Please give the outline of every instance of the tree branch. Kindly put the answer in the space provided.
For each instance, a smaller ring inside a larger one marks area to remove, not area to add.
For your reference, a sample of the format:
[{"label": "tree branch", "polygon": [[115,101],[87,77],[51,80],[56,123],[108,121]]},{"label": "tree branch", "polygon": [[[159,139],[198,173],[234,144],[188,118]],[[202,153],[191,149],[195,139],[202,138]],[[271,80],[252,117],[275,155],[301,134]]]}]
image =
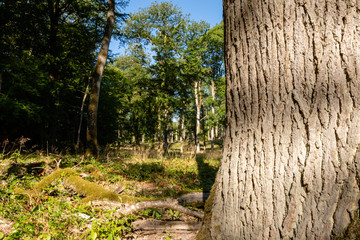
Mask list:
[{"label": "tree branch", "polygon": [[197,217],[201,219],[203,218],[203,213],[191,210],[183,206],[181,206],[177,200],[169,200],[165,201],[149,201],[141,202],[131,205],[127,204],[123,204],[115,202],[105,201],[92,201],[92,204],[97,205],[104,205],[108,206],[112,208],[118,208],[116,212],[121,214],[128,215],[137,212],[137,211],[146,209],[151,208],[167,208],[175,210],[184,213],[188,215]]}]

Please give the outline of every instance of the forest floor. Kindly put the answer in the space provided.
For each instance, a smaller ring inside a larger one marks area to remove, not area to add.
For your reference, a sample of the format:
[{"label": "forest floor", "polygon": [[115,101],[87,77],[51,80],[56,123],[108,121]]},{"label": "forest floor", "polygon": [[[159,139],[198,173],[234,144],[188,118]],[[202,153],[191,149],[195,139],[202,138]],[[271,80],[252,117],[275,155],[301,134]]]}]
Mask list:
[{"label": "forest floor", "polygon": [[[43,152],[37,152],[27,153],[21,149],[12,152],[0,154],[0,239],[176,239],[194,239],[201,224],[201,219],[170,208],[146,208],[130,214],[124,215],[115,207],[104,206],[93,204],[94,201],[85,201],[88,192],[79,191],[67,182],[70,177],[66,178],[66,173],[58,174],[60,177],[50,180],[44,180],[57,173],[56,169],[71,169],[72,174],[95,186],[99,186],[106,191],[119,197],[119,203],[127,206],[137,202],[158,201],[171,201],[185,195],[200,194],[202,200],[189,203],[185,206],[195,212],[203,212],[204,201],[215,179],[216,173],[220,163],[221,150],[218,145],[214,151],[208,150],[196,155],[189,153],[181,156],[178,151],[178,145],[174,143],[168,157],[156,157],[156,151],[148,150],[137,151],[134,147],[108,148],[100,159],[87,159],[81,156],[61,154],[47,154]],[[100,190],[96,187],[95,192]]]}]

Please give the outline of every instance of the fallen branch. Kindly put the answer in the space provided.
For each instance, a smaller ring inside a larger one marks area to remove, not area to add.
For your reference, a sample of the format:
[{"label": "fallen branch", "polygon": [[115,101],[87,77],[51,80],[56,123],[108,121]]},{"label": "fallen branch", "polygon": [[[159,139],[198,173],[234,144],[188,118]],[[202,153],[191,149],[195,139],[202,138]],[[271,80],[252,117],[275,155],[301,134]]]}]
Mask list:
[{"label": "fallen branch", "polygon": [[167,208],[181,212],[188,215],[197,217],[201,219],[204,217],[203,213],[191,210],[183,206],[181,206],[177,200],[168,200],[166,201],[149,201],[139,202],[135,204],[132,205],[106,201],[93,201],[92,203],[96,205],[105,205],[109,206],[113,208],[118,208],[116,213],[122,213],[120,214],[128,215],[138,211],[141,210],[152,208]]},{"label": "fallen branch", "polygon": [[177,200],[180,204],[184,206],[187,205],[194,203],[201,202],[205,202],[206,200],[210,195],[210,193],[208,192],[192,192],[194,193],[190,193],[180,196]]},{"label": "fallen branch", "polygon": [[132,224],[135,231],[156,231],[154,232],[163,231],[181,232],[188,231],[196,231],[200,229],[201,223],[202,222],[194,222],[188,223],[181,221],[164,221],[152,219],[148,219],[146,220],[137,220],[134,222]]}]

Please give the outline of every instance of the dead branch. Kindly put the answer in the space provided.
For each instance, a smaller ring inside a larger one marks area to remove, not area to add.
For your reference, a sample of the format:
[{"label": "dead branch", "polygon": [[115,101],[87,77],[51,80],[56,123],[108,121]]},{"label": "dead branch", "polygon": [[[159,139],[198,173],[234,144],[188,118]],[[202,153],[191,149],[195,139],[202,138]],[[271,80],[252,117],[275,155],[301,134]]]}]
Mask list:
[{"label": "dead branch", "polygon": [[145,231],[170,231],[175,232],[194,231],[199,230],[200,226],[201,226],[201,222],[194,222],[188,223],[181,221],[164,221],[152,219],[149,219],[145,220],[137,220],[131,224],[133,225],[135,232],[136,230]]},{"label": "dead branch", "polygon": [[105,205],[109,206],[113,208],[115,207],[119,209],[117,209],[117,213],[122,213],[120,214],[128,215],[138,211],[141,210],[152,208],[167,208],[181,212],[188,215],[197,217],[201,219],[203,218],[203,213],[191,210],[185,207],[180,205],[178,201],[174,199],[171,200],[163,201],[147,201],[141,202],[131,205],[118,203],[114,202],[104,201],[93,201],[92,203],[96,205]]}]

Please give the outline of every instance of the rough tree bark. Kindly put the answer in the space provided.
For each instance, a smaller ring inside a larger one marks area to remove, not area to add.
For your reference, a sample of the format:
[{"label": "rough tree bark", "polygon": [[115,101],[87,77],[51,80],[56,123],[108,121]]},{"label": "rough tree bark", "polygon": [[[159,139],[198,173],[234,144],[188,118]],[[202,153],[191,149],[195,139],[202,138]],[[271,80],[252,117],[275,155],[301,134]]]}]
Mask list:
[{"label": "rough tree bark", "polygon": [[359,239],[355,232],[349,233],[356,237],[343,236],[350,225],[358,223],[360,171],[360,156],[359,152],[360,134],[360,1],[316,0],[284,0],[266,1],[244,0],[224,0],[225,46],[225,57],[227,88],[227,125],[222,162],[210,197],[206,205],[204,222],[197,239],[329,239],[338,237],[342,239]]},{"label": "rough tree bark", "polygon": [[107,60],[109,47],[115,20],[115,0],[107,0],[108,7],[107,12],[107,22],[105,27],[104,36],[102,40],[101,46],[92,80],[91,92],[90,96],[90,100],[88,108],[88,113],[87,136],[87,146],[86,155],[97,155],[99,150],[97,138],[97,117],[99,97],[102,76]]}]

